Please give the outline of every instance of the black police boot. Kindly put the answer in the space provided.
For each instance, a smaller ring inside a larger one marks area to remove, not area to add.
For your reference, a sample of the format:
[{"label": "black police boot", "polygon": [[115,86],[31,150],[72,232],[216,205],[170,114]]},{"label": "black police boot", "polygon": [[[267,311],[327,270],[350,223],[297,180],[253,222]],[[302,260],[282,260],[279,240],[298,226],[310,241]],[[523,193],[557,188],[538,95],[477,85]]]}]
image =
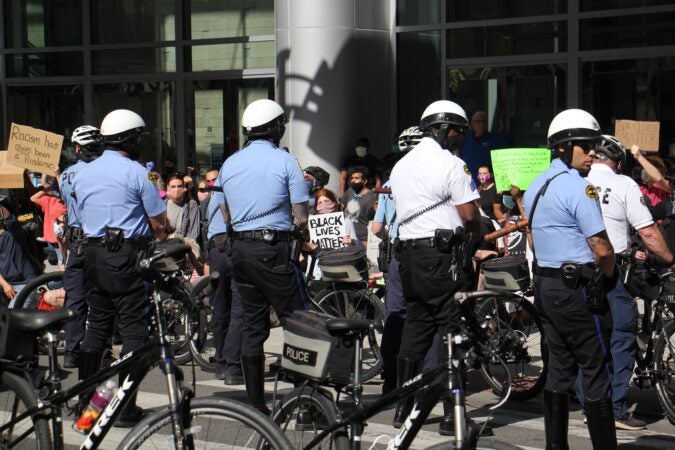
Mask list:
[{"label": "black police boot", "polygon": [[[397,384],[399,388],[407,381],[417,375],[421,366],[422,360],[415,360],[407,358],[398,358],[397,363]],[[393,426],[399,429],[411,410],[415,400],[414,395],[411,395],[403,399],[398,403],[393,422]]]},{"label": "black police boot", "polygon": [[246,390],[250,405],[267,415],[271,415],[271,411],[267,408],[265,399],[264,386],[264,370],[265,356],[261,354],[259,355],[242,355],[241,356],[242,371],[243,371]]},{"label": "black police boot", "polygon": [[[78,380],[80,381],[85,380],[93,376],[100,369],[102,353],[98,351],[83,350],[81,349],[79,353],[78,368]],[[80,394],[77,406],[75,412],[78,417],[87,405],[96,388],[96,385],[90,389]]]},{"label": "black police boot", "polygon": [[[123,428],[132,428],[146,416],[147,412],[136,405],[138,391],[137,391],[130,395],[129,401],[117,418],[114,423],[114,427]],[[128,373],[119,373],[119,386],[123,386],[124,382],[127,377]]]},{"label": "black police boot", "polygon": [[586,398],[586,406],[589,433],[594,450],[613,450],[617,449],[617,440],[614,419],[613,406],[611,397],[603,399],[590,401]]},{"label": "black police boot", "polygon": [[546,450],[570,450],[567,439],[568,433],[569,407],[569,396],[566,394],[545,390],[544,389],[543,398],[546,444]]}]

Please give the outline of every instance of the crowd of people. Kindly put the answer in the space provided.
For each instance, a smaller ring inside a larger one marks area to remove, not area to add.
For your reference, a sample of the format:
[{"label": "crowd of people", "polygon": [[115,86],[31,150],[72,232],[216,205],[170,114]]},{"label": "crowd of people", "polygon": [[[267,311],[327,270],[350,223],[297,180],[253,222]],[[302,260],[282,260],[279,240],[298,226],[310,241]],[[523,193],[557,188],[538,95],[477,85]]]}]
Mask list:
[{"label": "crowd of people", "polygon": [[[123,355],[135,349],[147,338],[145,284],[133,267],[139,250],[153,240],[176,236],[194,244],[190,269],[198,276],[216,270],[222,275],[212,297],[216,376],[227,384],[244,384],[252,406],[269,414],[264,391],[264,343],[270,331],[270,309],[283,324],[295,310],[304,308],[295,241],[303,239],[309,215],[343,211],[347,222],[340,244],[366,247],[370,231],[382,239],[380,265],[387,279],[385,328],[382,340],[384,394],[410,379],[436,360],[439,337],[460,322],[460,311],[451,300],[454,291],[474,289],[479,284],[470,258],[527,255],[532,263],[535,307],[541,316],[550,354],[547,380],[543,396],[546,439],[548,448],[567,448],[568,395],[575,390],[586,415],[594,448],[616,448],[615,429],[638,430],[646,425],[628,411],[628,387],[635,362],[638,309],[623,285],[616,254],[626,254],[638,238],[645,248],[635,256],[643,260],[651,255],[665,265],[672,265],[675,229],[669,225],[674,212],[671,177],[675,177],[675,161],[644,155],[638,147],[603,133],[592,114],[575,108],[561,112],[550,123],[547,145],[553,157],[550,166],[529,185],[497,192],[489,157],[501,144],[487,129],[487,113],[476,110],[470,120],[461,105],[445,100],[431,103],[422,114],[419,125],[405,129],[383,161],[371,154],[368,138],[357,138],[352,154],[341,165],[338,193],[326,188],[330,175],[318,165],[301,170],[295,158],[280,145],[287,119],[283,107],[271,100],[259,100],[248,105],[241,120],[246,143],[219,167],[210,168],[201,176],[180,172],[174,155],[167,155],[158,173],[152,163],[139,164],[145,121],[131,110],[109,112],[99,128],[87,124],[77,128],[70,137],[76,158],[64,158],[55,173],[44,174],[38,187],[26,171],[24,189],[12,190],[0,198],[0,297],[8,305],[25,284],[44,270],[44,256],[35,236],[56,254],[55,263],[64,267],[65,305],[77,311],[79,319],[67,324],[65,367],[77,367],[83,380],[105,363],[115,329],[119,330]],[[511,233],[501,242],[482,242],[487,231],[528,220],[530,227]],[[121,427],[136,424],[144,412],[132,400],[116,423]],[[450,435],[454,427],[451,400],[443,398],[444,416],[438,431]],[[400,427],[412,406],[410,398],[398,405],[393,424]],[[317,247],[306,241],[301,249],[311,255]]]}]

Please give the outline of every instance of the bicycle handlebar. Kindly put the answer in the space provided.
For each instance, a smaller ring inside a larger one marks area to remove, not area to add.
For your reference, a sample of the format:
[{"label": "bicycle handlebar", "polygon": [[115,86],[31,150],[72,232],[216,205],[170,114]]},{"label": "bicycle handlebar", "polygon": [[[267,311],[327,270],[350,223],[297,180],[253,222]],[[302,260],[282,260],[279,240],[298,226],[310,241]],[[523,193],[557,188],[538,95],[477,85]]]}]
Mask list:
[{"label": "bicycle handlebar", "polygon": [[461,303],[465,302],[467,300],[471,299],[487,297],[504,296],[512,296],[515,294],[513,292],[496,290],[492,289],[492,290],[465,291],[461,291],[454,294],[453,298],[456,302]]}]

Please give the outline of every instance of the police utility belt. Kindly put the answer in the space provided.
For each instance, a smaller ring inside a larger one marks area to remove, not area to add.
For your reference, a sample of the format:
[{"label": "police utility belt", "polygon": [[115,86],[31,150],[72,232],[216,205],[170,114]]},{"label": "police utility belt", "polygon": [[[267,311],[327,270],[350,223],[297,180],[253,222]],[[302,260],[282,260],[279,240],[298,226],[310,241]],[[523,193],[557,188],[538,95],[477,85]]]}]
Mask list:
[{"label": "police utility belt", "polygon": [[397,253],[407,250],[418,248],[433,248],[442,253],[452,253],[454,248],[461,245],[465,242],[465,236],[461,236],[461,234],[449,229],[436,229],[434,236],[435,237],[404,240],[396,238],[394,242],[394,248]]},{"label": "police utility belt", "polygon": [[591,263],[582,264],[570,262],[564,262],[559,268],[537,267],[533,267],[533,272],[537,275],[545,277],[561,279],[567,287],[574,289],[587,286],[598,278],[599,273],[599,269],[595,264]]},{"label": "police utility belt", "polygon": [[105,235],[102,237],[92,237],[86,238],[86,245],[106,247],[107,251],[116,252],[120,250],[125,246],[136,249],[141,249],[146,247],[149,241],[146,237],[140,236],[132,238],[124,238],[124,231],[118,228],[106,227],[105,230]]},{"label": "police utility belt", "polygon": [[279,242],[291,242],[294,238],[292,231],[286,231],[270,229],[258,229],[260,230],[242,231],[234,231],[232,234],[232,240],[249,241],[256,241],[265,242],[266,244],[273,245]]}]

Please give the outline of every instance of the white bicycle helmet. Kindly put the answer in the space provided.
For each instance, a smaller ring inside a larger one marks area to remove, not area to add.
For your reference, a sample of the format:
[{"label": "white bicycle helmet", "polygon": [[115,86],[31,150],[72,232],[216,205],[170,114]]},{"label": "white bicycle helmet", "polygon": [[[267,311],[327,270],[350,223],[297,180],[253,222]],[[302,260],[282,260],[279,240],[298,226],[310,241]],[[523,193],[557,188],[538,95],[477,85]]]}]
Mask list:
[{"label": "white bicycle helmet", "polygon": [[423,137],[423,133],[418,126],[413,126],[403,130],[398,139],[398,146],[401,152],[404,152],[410,150],[416,146],[420,142]]},{"label": "white bicycle helmet", "polygon": [[83,147],[89,146],[93,144],[100,145],[100,130],[94,126],[88,125],[82,125],[74,130],[71,136],[71,142],[79,145]]},{"label": "white bicycle helmet", "polygon": [[245,110],[242,117],[242,131],[244,135],[252,137],[270,135],[279,131],[288,122],[287,117],[282,107],[274,101],[267,99],[261,99],[253,102],[248,105]]},{"label": "white bicycle helmet", "polygon": [[614,136],[610,135],[602,135],[600,143],[596,149],[596,153],[603,154],[607,156],[610,159],[617,162],[625,162],[626,156],[626,150],[624,146],[620,140]]},{"label": "white bicycle helmet", "polygon": [[548,132],[548,147],[554,149],[561,145],[568,142],[597,140],[601,137],[600,127],[596,119],[589,113],[580,109],[568,109],[556,115],[550,124]]}]

